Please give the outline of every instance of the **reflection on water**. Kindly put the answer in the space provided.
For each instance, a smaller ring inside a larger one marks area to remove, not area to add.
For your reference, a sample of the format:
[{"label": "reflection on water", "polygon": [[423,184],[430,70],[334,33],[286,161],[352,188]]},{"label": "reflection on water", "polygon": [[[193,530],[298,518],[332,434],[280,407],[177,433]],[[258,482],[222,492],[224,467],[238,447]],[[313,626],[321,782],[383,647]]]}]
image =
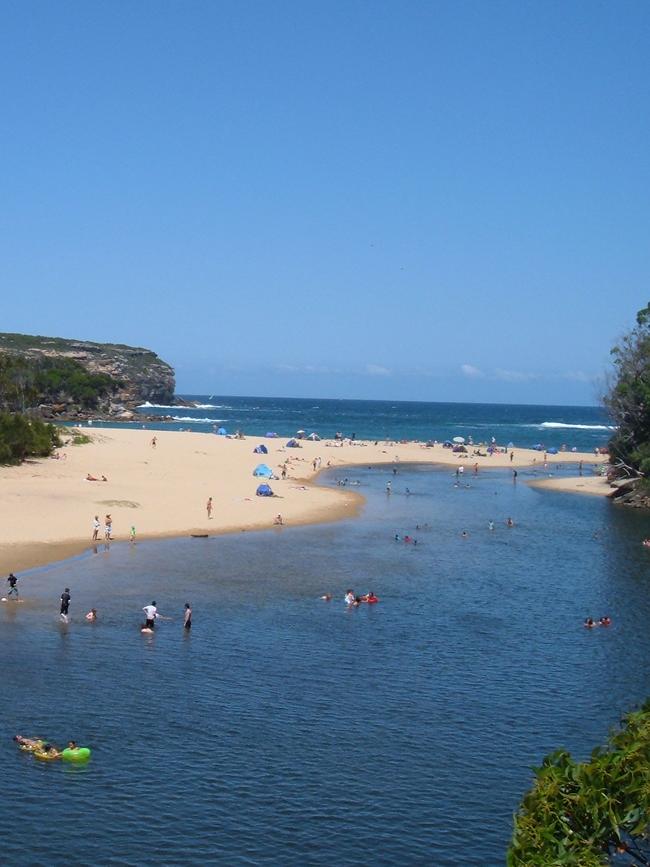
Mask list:
[{"label": "reflection on water", "polygon": [[[109,551],[37,571],[22,582],[25,605],[4,605],[0,613],[5,741],[0,745],[0,766],[6,803],[20,806],[18,820],[6,824],[2,863],[21,865],[272,863],[284,864],[502,864],[512,815],[531,778],[530,768],[547,752],[561,745],[584,757],[626,710],[648,694],[648,553],[639,543],[647,533],[647,519],[597,499],[534,491],[504,472],[482,472],[457,489],[450,471],[400,468],[386,497],[387,470],[354,471],[369,501],[362,519],[343,524],[219,538],[112,545]],[[60,744],[71,738],[94,748],[88,766],[45,765],[16,752],[9,737],[16,732],[43,734]],[[154,598],[167,617],[150,636],[139,634],[143,606]],[[341,601],[346,589],[377,592],[381,603],[348,611]],[[70,625],[58,623],[58,599],[64,585],[71,587]],[[583,630],[582,619],[609,613],[614,621],[610,629]],[[181,628],[184,602],[193,605],[192,635]],[[83,620],[91,606],[100,612],[97,624]],[[62,844],[61,828],[80,828]],[[416,535],[417,547],[394,539]]]}]

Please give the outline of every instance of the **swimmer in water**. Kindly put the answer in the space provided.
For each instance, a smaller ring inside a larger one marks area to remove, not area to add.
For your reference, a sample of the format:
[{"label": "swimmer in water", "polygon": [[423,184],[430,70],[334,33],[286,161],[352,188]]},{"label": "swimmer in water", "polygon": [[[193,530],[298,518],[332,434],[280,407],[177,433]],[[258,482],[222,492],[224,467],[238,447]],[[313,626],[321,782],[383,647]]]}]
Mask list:
[{"label": "swimmer in water", "polygon": [[85,615],[85,619],[89,621],[96,621],[97,619],[97,611],[94,607]]},{"label": "swimmer in water", "polygon": [[465,530],[463,530],[461,534],[461,537],[464,538],[468,538],[469,533]]},{"label": "swimmer in water", "polygon": [[508,527],[512,527],[514,526],[514,522],[512,518],[510,517],[509,516],[506,522],[506,523]]},{"label": "swimmer in water", "polygon": [[346,593],[344,599],[344,600],[347,605],[353,605],[355,601],[355,597],[353,592],[350,588]]},{"label": "swimmer in water", "polygon": [[607,615],[600,618],[599,622],[601,626],[607,627],[612,624],[611,623],[611,618]]},{"label": "swimmer in water", "polygon": [[330,594],[325,594],[320,597],[320,599],[326,601],[331,601],[332,597],[332,595]]},{"label": "swimmer in water", "polygon": [[488,524],[488,529],[491,531],[493,531],[495,527],[494,522],[495,521],[490,520]]},{"label": "swimmer in water", "polygon": [[589,617],[585,619],[584,624],[583,624],[585,628],[589,628],[589,629],[593,628],[597,625],[591,617]]}]

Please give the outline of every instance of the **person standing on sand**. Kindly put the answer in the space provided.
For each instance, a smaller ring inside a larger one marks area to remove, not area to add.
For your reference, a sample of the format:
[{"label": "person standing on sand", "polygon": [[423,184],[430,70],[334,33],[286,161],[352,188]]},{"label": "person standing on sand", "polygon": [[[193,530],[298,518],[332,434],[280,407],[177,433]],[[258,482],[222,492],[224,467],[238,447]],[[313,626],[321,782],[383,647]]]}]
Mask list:
[{"label": "person standing on sand", "polygon": [[184,607],[183,624],[184,629],[188,631],[192,628],[192,611],[190,603],[186,602]]},{"label": "person standing on sand", "polygon": [[61,603],[60,606],[60,617],[62,622],[67,623],[69,622],[68,616],[70,600],[71,599],[70,592],[69,588],[66,587],[60,598]]},{"label": "person standing on sand", "polygon": [[7,595],[8,597],[14,595],[18,598],[19,594],[17,588],[17,580],[16,576],[12,573],[10,573],[7,579],[9,586],[9,590]]},{"label": "person standing on sand", "polygon": [[213,505],[213,498],[210,496],[207,501],[206,506],[207,515],[208,519],[211,519],[212,515]]},{"label": "person standing on sand", "polygon": [[112,535],[112,518],[110,514],[106,514],[105,519],[105,541],[111,541]]},{"label": "person standing on sand", "polygon": [[98,535],[100,528],[100,523],[98,515],[94,515],[92,540],[94,542],[98,541]]},{"label": "person standing on sand", "polygon": [[151,447],[155,449],[157,444],[157,437],[154,435],[151,440]]}]

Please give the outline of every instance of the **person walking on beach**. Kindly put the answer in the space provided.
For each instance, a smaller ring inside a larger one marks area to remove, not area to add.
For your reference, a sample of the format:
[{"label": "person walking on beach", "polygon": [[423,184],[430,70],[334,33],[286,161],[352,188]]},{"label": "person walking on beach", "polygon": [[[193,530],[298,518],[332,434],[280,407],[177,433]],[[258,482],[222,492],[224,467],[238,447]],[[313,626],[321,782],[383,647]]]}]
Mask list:
[{"label": "person walking on beach", "polygon": [[135,543],[136,539],[136,529],[134,525],[132,525],[130,531],[130,541],[131,543]]},{"label": "person walking on beach", "polygon": [[188,631],[192,628],[192,611],[190,603],[186,602],[184,607],[183,624],[184,629]]},{"label": "person walking on beach", "polygon": [[19,595],[17,588],[17,577],[11,572],[7,578],[7,581],[9,585],[9,590],[7,595],[10,596],[15,595],[17,598]]},{"label": "person walking on beach", "polygon": [[213,498],[210,496],[207,501],[206,506],[207,515],[208,519],[211,519],[212,515],[213,505]]},{"label": "person walking on beach", "polygon": [[112,535],[112,518],[110,514],[106,514],[105,519],[105,528],[104,532],[106,541],[111,541]]},{"label": "person walking on beach", "polygon": [[98,515],[94,515],[92,540],[94,542],[98,541],[98,536],[100,528],[100,523]]},{"label": "person walking on beach", "polygon": [[157,437],[154,435],[151,440],[151,447],[155,449],[157,444]]},{"label": "person walking on beach", "polygon": [[157,610],[156,602],[155,600],[149,605],[144,606],[142,610],[145,612],[146,619],[145,628],[154,629],[155,620],[159,617]]},{"label": "person walking on beach", "polygon": [[67,623],[69,622],[68,616],[69,610],[69,606],[71,597],[69,588],[66,587],[61,595],[60,600],[60,618],[62,622]]}]

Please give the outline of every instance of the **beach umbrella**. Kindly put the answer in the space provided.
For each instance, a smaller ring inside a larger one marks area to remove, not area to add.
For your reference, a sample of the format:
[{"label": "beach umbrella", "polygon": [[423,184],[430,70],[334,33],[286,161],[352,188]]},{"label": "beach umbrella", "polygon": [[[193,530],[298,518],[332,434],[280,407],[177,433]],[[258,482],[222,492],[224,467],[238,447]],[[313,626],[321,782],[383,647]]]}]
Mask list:
[{"label": "beach umbrella", "polygon": [[464,444],[465,442],[465,438],[461,436],[458,436],[453,438],[453,443]]}]

